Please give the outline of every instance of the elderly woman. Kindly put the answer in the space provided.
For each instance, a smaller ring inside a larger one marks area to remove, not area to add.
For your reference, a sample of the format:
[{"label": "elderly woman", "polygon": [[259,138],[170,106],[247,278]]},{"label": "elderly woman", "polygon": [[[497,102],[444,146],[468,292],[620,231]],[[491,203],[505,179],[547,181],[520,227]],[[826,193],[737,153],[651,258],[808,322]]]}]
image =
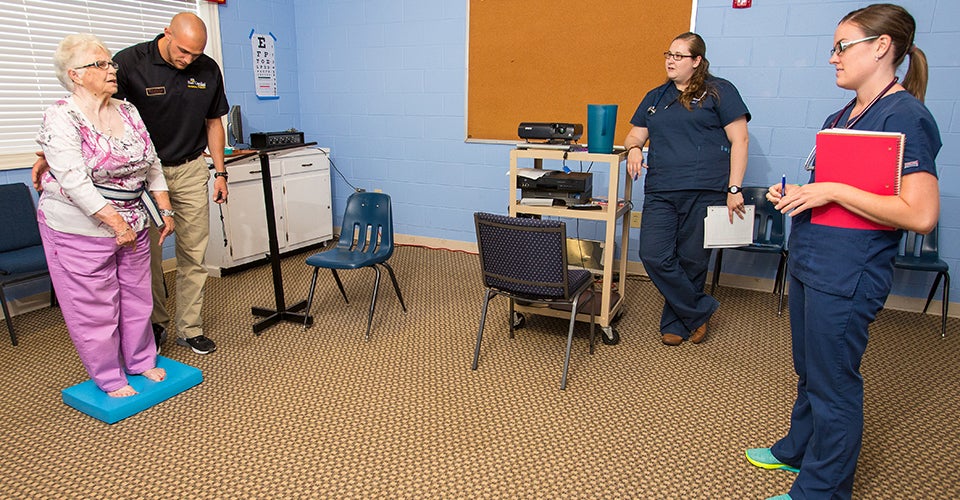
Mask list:
[{"label": "elderly woman", "polygon": [[127,374],[140,374],[157,383],[165,379],[165,370],[156,366],[157,354],[149,319],[152,308],[148,226],[152,218],[163,224],[161,240],[173,232],[173,214],[157,154],[135,106],[111,97],[117,90],[117,64],[112,61],[110,53],[96,36],[78,33],[62,39],[53,58],[58,79],[71,94],[46,109],[37,139],[51,168],[41,179],[42,192],[37,213],[51,277],[68,330],[86,371],[101,390],[116,398],[137,394],[127,381]]}]

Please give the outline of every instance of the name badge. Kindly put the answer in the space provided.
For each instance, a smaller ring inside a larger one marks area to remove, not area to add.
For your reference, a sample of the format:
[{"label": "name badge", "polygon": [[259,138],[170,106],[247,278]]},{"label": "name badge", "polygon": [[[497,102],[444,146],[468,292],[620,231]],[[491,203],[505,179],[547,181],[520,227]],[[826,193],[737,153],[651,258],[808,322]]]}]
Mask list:
[{"label": "name badge", "polygon": [[147,87],[145,90],[147,96],[161,96],[166,94],[165,87],[161,86],[159,87]]}]

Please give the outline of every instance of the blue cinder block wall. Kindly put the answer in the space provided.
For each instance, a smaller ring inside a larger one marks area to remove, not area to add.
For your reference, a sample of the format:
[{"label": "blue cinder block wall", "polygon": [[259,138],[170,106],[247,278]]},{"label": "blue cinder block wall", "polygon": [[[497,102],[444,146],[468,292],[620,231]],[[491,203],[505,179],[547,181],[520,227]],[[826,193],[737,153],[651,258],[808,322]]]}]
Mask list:
[{"label": "blue cinder block wall", "polygon": [[[479,210],[505,212],[508,198],[506,176],[509,146],[465,143],[467,2],[434,0],[276,0],[260,2],[229,2],[220,8],[230,101],[243,103],[246,131],[301,128],[309,139],[331,148],[334,161],[346,180],[334,174],[335,223],[352,188],[381,189],[393,196],[397,231],[405,235],[473,242],[472,212]],[[750,158],[745,185],[770,185],[786,174],[790,182],[806,182],[802,163],[824,118],[853,96],[835,85],[828,55],[836,22],[847,12],[869,4],[861,1],[763,0],[748,9],[732,9],[730,0],[698,0],[695,30],[705,37],[712,72],[736,83],[752,112]],[[916,0],[900,2],[918,19],[917,45],[929,55],[930,75],[927,103],[941,127],[944,145],[938,160],[941,182],[941,254],[955,271],[960,265],[960,145],[960,101],[951,87],[960,77],[960,23],[960,2],[949,0]],[[259,32],[272,32],[278,36],[279,102],[258,102],[253,95],[248,36],[253,27]],[[775,265],[764,256],[731,251],[724,265],[724,272],[772,279]],[[898,271],[893,294],[917,297],[926,295],[931,278],[923,274]],[[602,239],[602,227],[584,221],[574,228],[582,238]],[[637,261],[637,230],[633,230],[628,259]],[[632,110],[621,110],[618,127],[627,127]],[[642,186],[635,186],[634,205],[642,204]],[[604,186],[607,175],[600,171],[594,185]],[[954,296],[959,297],[960,282],[954,280]]]},{"label": "blue cinder block wall", "polygon": [[[509,145],[465,144],[467,0],[265,0],[227,2],[219,7],[228,99],[242,106],[244,133],[298,128],[311,140],[328,147],[342,176],[332,173],[335,225],[353,188],[380,189],[394,197],[397,232],[411,236],[473,242],[473,211],[506,212]],[[694,29],[705,37],[712,72],[735,82],[751,110],[749,163],[745,185],[770,185],[786,174],[790,182],[806,182],[802,163],[825,116],[839,108],[853,95],[835,86],[828,55],[836,22],[847,12],[871,3],[859,1],[761,0],[748,9],[732,9],[730,0],[698,0]],[[918,22],[917,45],[925,51],[931,64],[927,104],[940,125],[944,146],[938,159],[941,188],[941,255],[957,273],[960,268],[960,153],[960,105],[953,83],[960,80],[960,2],[953,0],[902,0]],[[279,100],[260,100],[255,96],[249,36],[251,31],[276,36]],[[772,278],[775,265],[762,255],[730,251],[723,268],[726,273]],[[894,295],[924,297],[933,278],[924,274],[897,271]],[[583,238],[602,239],[603,228],[585,221],[571,228]],[[0,182],[29,182],[28,170],[0,171]],[[632,230],[628,260],[637,261],[638,231]],[[621,110],[618,127],[627,127],[632,110]],[[642,185],[634,188],[633,204],[642,205]],[[960,297],[960,280],[953,280],[953,297]],[[605,185],[606,173],[599,172],[594,185]]]}]

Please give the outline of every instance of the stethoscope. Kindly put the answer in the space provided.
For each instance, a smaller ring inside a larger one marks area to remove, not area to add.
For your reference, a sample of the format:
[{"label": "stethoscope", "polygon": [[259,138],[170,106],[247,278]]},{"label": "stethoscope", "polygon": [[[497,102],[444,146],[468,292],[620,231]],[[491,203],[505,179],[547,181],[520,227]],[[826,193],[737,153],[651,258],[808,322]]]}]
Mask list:
[{"label": "stethoscope", "polygon": [[[647,108],[647,113],[650,117],[655,114],[665,94],[671,88],[671,83],[664,85],[654,105]],[[706,95],[707,91],[705,90],[700,97],[691,100],[691,105],[698,104]],[[665,105],[663,109],[666,109],[680,98],[681,93],[678,93],[669,103]]]},{"label": "stethoscope", "polygon": [[[872,107],[877,102],[897,83],[899,77],[894,77],[893,81],[888,84],[857,116],[852,119],[848,119],[847,123],[843,128],[849,129],[854,127],[860,120]],[[855,97],[843,107],[827,129],[836,128],[843,116],[853,107],[856,102],[856,97]],[[815,171],[816,146],[814,146],[804,162],[804,169],[807,171]]]}]

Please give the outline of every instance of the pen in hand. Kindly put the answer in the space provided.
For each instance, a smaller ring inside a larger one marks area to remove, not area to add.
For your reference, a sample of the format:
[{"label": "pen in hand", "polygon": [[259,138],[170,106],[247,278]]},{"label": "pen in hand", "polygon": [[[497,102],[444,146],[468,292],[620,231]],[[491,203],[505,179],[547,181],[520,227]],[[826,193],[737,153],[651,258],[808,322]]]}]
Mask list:
[{"label": "pen in hand", "polygon": [[785,196],[786,178],[785,173],[783,176],[782,174],[781,185],[781,194],[780,192],[781,197]]}]

